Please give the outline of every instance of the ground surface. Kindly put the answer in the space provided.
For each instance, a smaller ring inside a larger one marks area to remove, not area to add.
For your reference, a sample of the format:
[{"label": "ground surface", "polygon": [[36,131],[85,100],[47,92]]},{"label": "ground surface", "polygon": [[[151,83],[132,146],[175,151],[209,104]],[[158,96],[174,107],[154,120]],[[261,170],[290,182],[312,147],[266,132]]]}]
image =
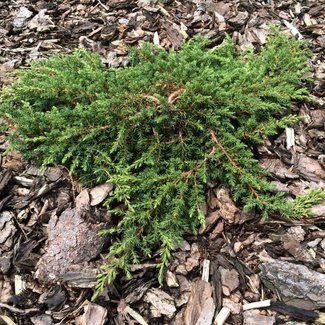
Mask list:
[{"label": "ground surface", "polygon": [[[222,310],[229,315],[226,324],[293,324],[298,311],[302,308],[319,312],[325,305],[325,204],[314,207],[315,217],[295,222],[279,218],[260,220],[259,215],[246,215],[232,202],[228,189],[216,187],[209,191],[207,202],[207,229],[200,231],[200,236],[187,238],[183,245],[176,249],[163,286],[159,287],[156,278],[155,257],[132,267],[133,279],[129,282],[122,276],[94,303],[89,303],[96,278],[96,270],[101,261],[99,255],[110,244],[110,239],[100,238],[95,234],[111,220],[101,203],[111,189],[105,185],[92,189],[81,189],[76,180],[71,180],[63,166],[52,167],[42,172],[21,159],[17,152],[2,154],[0,179],[0,324],[146,324],[222,324],[219,318],[213,318]],[[314,82],[308,85],[316,103],[295,105],[294,110],[303,117],[301,123],[258,148],[261,164],[272,171],[278,190],[293,196],[299,195],[309,188],[324,187],[325,115],[324,108],[325,80],[325,4],[321,1],[226,1],[110,0],[56,1],[19,0],[0,2],[0,83],[2,87],[11,82],[8,72],[28,66],[28,60],[45,57],[54,52],[70,52],[77,47],[85,47],[99,53],[106,67],[127,65],[126,50],[128,46],[137,46],[144,40],[177,50],[183,41],[197,34],[209,36],[214,46],[220,44],[226,32],[232,36],[239,50],[248,46],[261,47],[273,23],[295,37],[309,40],[314,55],[310,61]],[[284,302],[299,308],[293,311],[282,305],[282,313],[276,306],[245,311],[242,305],[267,299]],[[4,132],[1,136],[0,151],[5,152],[8,144]]]}]

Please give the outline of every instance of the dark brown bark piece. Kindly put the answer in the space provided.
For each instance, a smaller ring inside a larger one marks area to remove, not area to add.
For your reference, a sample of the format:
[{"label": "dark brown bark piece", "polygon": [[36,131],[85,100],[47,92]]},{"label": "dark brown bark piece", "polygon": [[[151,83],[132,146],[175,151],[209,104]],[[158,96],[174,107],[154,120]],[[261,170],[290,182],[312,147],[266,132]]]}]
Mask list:
[{"label": "dark brown bark piece", "polygon": [[0,194],[3,191],[11,179],[12,177],[12,172],[9,170],[2,170],[0,173]]},{"label": "dark brown bark piece", "polygon": [[265,158],[260,160],[260,165],[264,168],[268,170],[275,175],[281,179],[298,179],[299,175],[295,173],[294,173],[283,163],[278,159],[273,159]]},{"label": "dark brown bark piece", "polygon": [[8,251],[12,248],[14,241],[14,236],[17,230],[15,226],[14,219],[14,214],[8,211],[4,211],[0,213],[0,254]]},{"label": "dark brown bark piece", "polygon": [[37,241],[33,240],[27,240],[27,241],[19,243],[15,249],[15,254],[13,262],[15,266],[19,269],[31,270],[35,270],[34,269],[40,257],[38,254],[32,253],[32,250],[40,244]]},{"label": "dark brown bark piece", "polygon": [[18,197],[14,198],[10,201],[9,205],[16,209],[22,209],[28,206],[32,200],[42,197],[46,194],[57,188],[62,185],[62,184],[61,180],[49,184],[44,182],[45,181],[41,179],[37,179],[39,180],[34,184],[34,187],[29,194],[28,194],[22,198]]},{"label": "dark brown bark piece", "polygon": [[132,304],[142,300],[143,297],[151,287],[152,287],[156,280],[155,279],[151,279],[151,280],[144,282],[143,281],[139,283],[138,282],[136,287],[129,288],[126,290],[134,289],[129,293],[128,293],[124,300],[127,304]]},{"label": "dark brown bark piece", "polygon": [[132,0],[108,0],[107,2],[106,0],[106,5],[113,9],[125,9],[129,8],[130,9],[136,6],[136,1]]},{"label": "dark brown bark piece", "polygon": [[33,325],[52,325],[54,324],[52,319],[51,316],[43,314],[44,315],[40,315],[31,317],[31,321]]},{"label": "dark brown bark piece", "polygon": [[299,154],[294,157],[294,161],[295,169],[299,174],[309,181],[319,182],[321,179],[325,180],[325,171],[317,160],[306,156],[303,154]]},{"label": "dark brown bark piece", "polygon": [[325,111],[323,110],[311,110],[310,112],[311,120],[312,120],[310,125],[309,128],[319,128],[323,129],[324,128],[325,120]]},{"label": "dark brown bark piece", "polygon": [[80,270],[74,271],[72,270],[65,273],[61,278],[62,281],[66,283],[69,287],[78,288],[94,288],[96,284],[97,280],[98,269],[96,268],[85,268]]},{"label": "dark brown bark piece", "polygon": [[288,235],[284,235],[286,236],[283,236],[283,245],[284,249],[288,252],[294,257],[296,261],[300,261],[308,263],[315,263],[315,260],[306,248],[302,246],[302,244],[296,239],[292,236]]}]

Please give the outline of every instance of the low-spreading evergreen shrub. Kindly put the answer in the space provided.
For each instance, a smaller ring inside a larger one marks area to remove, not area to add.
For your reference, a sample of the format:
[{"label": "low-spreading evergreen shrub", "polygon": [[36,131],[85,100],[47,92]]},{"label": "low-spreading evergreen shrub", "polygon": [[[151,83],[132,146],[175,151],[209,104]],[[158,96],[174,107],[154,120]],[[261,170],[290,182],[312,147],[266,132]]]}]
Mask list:
[{"label": "low-spreading evergreen shrub", "polygon": [[116,225],[101,233],[115,235],[116,240],[111,246],[97,286],[98,290],[114,279],[119,269],[123,269],[129,275],[129,265],[140,261],[141,256],[150,256],[159,244],[161,259],[159,265],[160,279],[171,255],[172,248],[188,232],[195,233],[206,218],[200,210],[205,201],[207,183],[222,184],[230,188],[233,198],[247,210],[254,209],[264,216],[275,213],[290,217],[308,215],[311,204],[320,202],[324,192],[314,192],[289,202],[280,194],[270,194],[270,183],[267,179],[267,172],[260,167],[252,149],[267,136],[276,134],[278,130],[298,121],[298,117],[288,113],[294,101],[307,100],[308,92],[302,85],[307,68],[307,53],[301,43],[276,31],[257,55],[251,50],[238,54],[229,36],[218,48],[206,49],[207,40],[197,39],[185,43],[179,53],[158,48],[146,43],[139,49],[130,50],[130,67],[104,69],[97,55],[80,49],[71,54],[53,55],[50,59],[33,61],[29,70],[19,71],[19,79],[1,93],[1,111],[17,128],[11,136],[12,147],[20,151],[24,157],[42,165],[63,164],[88,187],[105,181],[114,184],[115,190],[107,201]]}]

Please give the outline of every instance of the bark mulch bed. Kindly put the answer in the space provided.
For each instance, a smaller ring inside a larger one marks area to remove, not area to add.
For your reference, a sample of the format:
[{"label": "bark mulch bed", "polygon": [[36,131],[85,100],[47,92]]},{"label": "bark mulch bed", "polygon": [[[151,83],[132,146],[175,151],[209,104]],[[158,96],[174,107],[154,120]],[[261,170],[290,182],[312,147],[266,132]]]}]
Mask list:
[{"label": "bark mulch bed", "polygon": [[[258,215],[244,213],[233,203],[228,189],[221,187],[210,188],[205,208],[207,228],[200,230],[198,237],[189,237],[175,250],[162,287],[157,282],[156,257],[131,267],[134,278],[128,280],[121,275],[94,303],[90,301],[96,281],[96,274],[110,242],[109,238],[98,237],[97,232],[109,222],[110,217],[102,203],[112,189],[106,183],[91,189],[82,189],[63,166],[54,166],[42,171],[22,160],[18,152],[7,152],[8,144],[5,136],[10,130],[0,134],[1,165],[0,174],[0,324],[29,324],[40,325],[63,324],[180,324],[192,325],[230,324],[239,325],[325,323],[322,312],[325,305],[325,203],[314,207],[315,217],[296,221],[279,218],[261,220]],[[295,109],[302,117],[301,122],[258,148],[261,164],[272,172],[277,190],[293,196],[300,195],[310,188],[325,188],[325,114],[324,107],[325,81],[325,4],[321,1],[267,0],[263,1],[247,0],[220,1],[206,0],[181,1],[157,0],[92,0],[70,1],[5,0],[0,3],[0,86],[8,85],[12,77],[8,72],[28,67],[28,60],[41,58],[55,52],[70,52],[77,47],[85,47],[100,54],[106,67],[126,66],[127,62],[127,46],[137,46],[143,41],[152,42],[166,48],[179,49],[183,41],[201,33],[209,38],[213,46],[221,43],[226,33],[231,35],[239,51],[250,45],[258,49],[264,43],[272,24],[280,26],[282,30],[295,37],[308,40],[314,55],[310,60],[313,82],[309,86],[314,103],[296,105]],[[262,300],[262,306],[251,305]]]}]

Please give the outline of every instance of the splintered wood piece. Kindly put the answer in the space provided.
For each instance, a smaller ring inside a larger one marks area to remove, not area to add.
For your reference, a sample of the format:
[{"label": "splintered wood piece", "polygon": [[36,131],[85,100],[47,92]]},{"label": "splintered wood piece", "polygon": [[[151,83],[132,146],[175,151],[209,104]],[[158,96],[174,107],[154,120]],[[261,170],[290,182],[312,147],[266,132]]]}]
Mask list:
[{"label": "splintered wood piece", "polygon": [[209,278],[210,264],[210,260],[204,259],[203,263],[202,278],[203,281],[209,282]]},{"label": "splintered wood piece", "polygon": [[166,282],[169,287],[179,287],[179,285],[175,274],[168,270],[167,269],[166,276]]},{"label": "splintered wood piece", "polygon": [[14,176],[13,179],[13,181],[17,184],[21,185],[25,187],[32,187],[34,183],[34,180],[26,177],[18,176]]},{"label": "splintered wood piece", "polygon": [[297,28],[292,24],[286,20],[284,19],[283,18],[283,22],[289,30],[292,35],[296,37],[300,40],[304,38]]},{"label": "splintered wood piece", "polygon": [[5,315],[0,315],[0,319],[1,319],[6,323],[4,324],[11,325],[16,325],[16,323],[9,317]]},{"label": "splintered wood piece", "polygon": [[129,315],[139,323],[142,325],[148,325],[148,324],[142,316],[128,305],[125,301],[124,299],[120,300],[117,310],[122,316],[125,316],[127,314]]},{"label": "splintered wood piece", "polygon": [[225,307],[223,307],[218,314],[215,319],[213,325],[223,325],[225,323],[229,316],[231,311],[229,308]]},{"label": "splintered wood piece", "polygon": [[268,300],[260,301],[247,304],[243,305],[243,309],[244,311],[252,309],[262,308],[269,307],[271,305],[271,301],[270,299]]},{"label": "splintered wood piece", "polygon": [[290,150],[292,147],[294,150],[295,142],[294,129],[292,128],[287,127],[285,130],[286,136],[286,144],[287,150]]},{"label": "splintered wood piece", "polygon": [[160,42],[158,32],[156,32],[158,31],[154,32],[153,43],[158,46],[160,45]]},{"label": "splintered wood piece", "polygon": [[16,198],[12,200],[11,199],[10,206],[13,206],[14,209],[22,209],[28,206],[32,200],[42,197],[53,190],[60,186],[62,182],[59,180],[53,183],[48,184],[43,182],[40,178],[38,181],[39,182],[35,182],[29,194],[22,198]]},{"label": "splintered wood piece", "polygon": [[21,309],[10,305],[5,303],[1,303],[0,301],[0,308],[7,309],[12,312],[17,314],[26,315],[38,312],[41,310],[38,308],[33,308]]},{"label": "splintered wood piece", "polygon": [[138,322],[142,325],[148,325],[148,324],[141,315],[131,308],[132,307],[127,306],[124,311],[127,313]]},{"label": "splintered wood piece", "polygon": [[22,293],[26,288],[26,283],[22,278],[20,275],[15,275],[14,279],[14,283],[15,295],[18,295]]}]

